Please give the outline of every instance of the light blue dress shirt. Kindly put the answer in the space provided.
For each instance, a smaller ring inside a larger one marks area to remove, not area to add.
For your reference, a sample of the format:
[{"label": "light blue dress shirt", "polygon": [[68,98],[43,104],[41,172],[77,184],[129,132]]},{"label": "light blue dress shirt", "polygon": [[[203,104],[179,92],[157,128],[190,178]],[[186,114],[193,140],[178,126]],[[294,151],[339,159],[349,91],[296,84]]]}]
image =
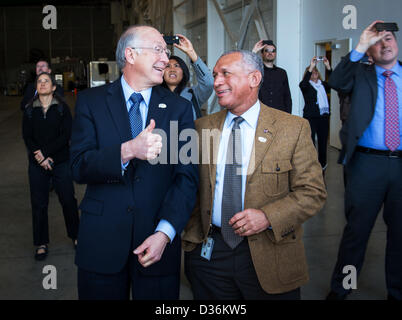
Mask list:
[{"label": "light blue dress shirt", "polygon": [[[378,94],[373,118],[370,124],[364,132],[358,143],[359,146],[380,150],[388,150],[385,144],[385,97],[384,90],[386,77],[381,74],[387,70],[377,65],[375,66],[377,77]],[[398,61],[395,66],[391,69],[394,73],[390,78],[396,83],[399,107],[400,142],[402,140],[402,68]],[[353,50],[350,56],[350,60],[354,62],[360,61],[363,58],[364,54],[357,51]],[[401,143],[397,150],[402,150],[402,145]]]},{"label": "light blue dress shirt", "polygon": [[[218,227],[221,227],[221,213],[223,189],[224,182],[225,166],[228,141],[234,124],[233,119],[237,117],[229,111],[227,114],[223,127],[218,153],[215,190],[212,217],[212,224]],[[240,116],[245,120],[240,125],[241,134],[242,152],[242,210],[244,210],[244,203],[247,175],[247,171],[254,143],[255,133],[256,130],[261,106],[259,101],[248,110]]]},{"label": "light blue dress shirt", "polygon": [[[140,104],[140,110],[142,121],[142,130],[144,130],[148,113],[149,108],[149,104],[151,97],[152,91],[152,87],[140,92],[136,92],[141,94],[143,98]],[[171,241],[175,238],[176,232],[172,225],[166,220],[161,220],[158,225],[155,231],[156,232],[160,231],[164,233],[168,236]],[[130,87],[122,75],[121,79],[121,83],[126,104],[128,112],[132,105],[130,98],[135,91]],[[129,163],[129,162],[122,165],[123,175]]]}]

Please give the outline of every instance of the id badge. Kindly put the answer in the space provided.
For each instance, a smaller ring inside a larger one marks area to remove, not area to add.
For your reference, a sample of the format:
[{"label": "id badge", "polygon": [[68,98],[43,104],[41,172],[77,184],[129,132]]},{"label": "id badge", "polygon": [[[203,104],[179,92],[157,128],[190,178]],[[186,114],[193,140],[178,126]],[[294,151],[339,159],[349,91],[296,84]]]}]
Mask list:
[{"label": "id badge", "polygon": [[210,261],[214,244],[214,239],[210,237],[208,237],[206,241],[203,243],[201,251],[201,257],[202,257]]}]

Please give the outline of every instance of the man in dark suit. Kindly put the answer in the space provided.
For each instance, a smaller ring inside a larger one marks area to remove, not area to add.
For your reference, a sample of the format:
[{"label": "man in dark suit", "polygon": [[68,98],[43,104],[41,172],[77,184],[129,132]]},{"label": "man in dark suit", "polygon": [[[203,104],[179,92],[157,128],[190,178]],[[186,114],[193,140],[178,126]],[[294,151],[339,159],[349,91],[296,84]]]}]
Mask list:
[{"label": "man in dark suit", "polygon": [[[376,21],[365,29],[355,50],[343,59],[332,74],[329,83],[332,88],[352,95],[351,109],[347,120],[341,131],[342,148],[340,162],[345,165],[347,180],[345,192],[345,213],[347,222],[340,245],[337,261],[331,283],[331,291],[326,299],[345,299],[351,288],[344,285],[346,274],[342,272],[347,265],[355,267],[358,275],[361,270],[369,237],[379,212],[384,205],[384,220],[387,226],[386,271],[386,281],[389,299],[402,299],[402,148],[401,140],[402,136],[402,64],[398,60],[398,45],[394,33],[387,31],[378,32],[374,25],[380,21]],[[374,65],[366,65],[359,62],[366,52],[373,58]]]},{"label": "man in dark suit", "polygon": [[[181,250],[180,235],[189,217],[195,203],[198,179],[197,167],[192,164],[185,165],[179,160],[174,161],[177,150],[187,141],[180,141],[170,128],[172,122],[178,129],[178,135],[182,130],[194,128],[191,103],[156,85],[162,83],[163,72],[168,62],[169,51],[161,34],[154,28],[142,26],[128,28],[120,38],[115,56],[124,75],[114,83],[82,92],[77,101],[73,126],[71,150],[71,165],[74,179],[79,183],[87,185],[86,193],[80,207],[82,213],[78,241],[76,260],[78,268],[78,290],[80,299],[128,299],[130,295],[130,285],[133,299],[178,299],[179,295]],[[173,160],[166,164],[153,162],[160,153]],[[155,133],[155,128],[163,132],[166,139]]]},{"label": "man in dark suit", "polygon": [[[21,111],[25,110],[26,105],[31,101],[33,97],[37,94],[36,89],[33,82],[31,82],[26,85],[23,98],[20,104]],[[40,59],[36,64],[35,71],[37,76],[43,72],[46,72],[50,74],[52,73],[52,71],[50,67],[50,63],[45,59]],[[56,87],[56,93],[61,96],[63,97],[64,95],[64,91],[62,87],[58,85]]]}]

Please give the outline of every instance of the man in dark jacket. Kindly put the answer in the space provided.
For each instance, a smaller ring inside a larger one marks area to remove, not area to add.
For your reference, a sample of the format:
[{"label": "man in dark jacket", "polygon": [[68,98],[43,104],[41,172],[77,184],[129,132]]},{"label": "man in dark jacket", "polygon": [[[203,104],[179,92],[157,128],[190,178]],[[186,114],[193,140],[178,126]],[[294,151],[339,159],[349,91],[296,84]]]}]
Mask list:
[{"label": "man in dark jacket", "polygon": [[267,41],[261,40],[254,46],[253,52],[257,54],[260,50],[264,65],[264,75],[262,87],[260,89],[259,94],[259,98],[265,105],[292,114],[292,103],[287,74],[285,70],[276,66],[274,62],[276,58],[276,45],[270,40]]},{"label": "man in dark jacket", "polygon": [[[82,213],[81,217],[76,260],[78,268],[78,298],[85,300],[101,300],[130,299],[130,286],[133,299],[172,300],[179,298],[180,280],[181,242],[180,236],[195,204],[198,181],[197,165],[174,158],[176,153],[188,142],[178,139],[182,131],[194,129],[191,103],[160,86],[170,53],[161,34],[152,27],[134,26],[127,29],[120,38],[116,52],[116,59],[123,74],[120,79],[110,84],[81,92],[77,100],[73,125],[71,148],[71,166],[74,180],[81,184],[87,184],[86,192],[80,206]],[[152,164],[159,154],[171,155],[171,160]],[[164,140],[159,134],[167,133]],[[175,137],[174,130],[178,133]]]},{"label": "man in dark jacket", "polygon": [[[369,237],[379,212],[384,206],[384,220],[387,226],[387,239],[385,273],[389,299],[402,300],[402,215],[402,134],[402,79],[402,63],[398,61],[398,46],[394,32],[378,31],[375,26],[379,21],[375,21],[363,31],[356,49],[342,60],[332,74],[329,83],[332,88],[352,95],[350,112],[341,132],[342,149],[340,162],[345,165],[347,180],[345,195],[345,213],[347,222],[340,245],[337,262],[331,279],[331,291],[327,299],[345,299],[351,290],[350,286],[345,286],[345,266],[349,270],[351,266],[355,268],[358,275],[361,270]],[[374,65],[365,65],[359,62],[367,51],[373,59]]]}]

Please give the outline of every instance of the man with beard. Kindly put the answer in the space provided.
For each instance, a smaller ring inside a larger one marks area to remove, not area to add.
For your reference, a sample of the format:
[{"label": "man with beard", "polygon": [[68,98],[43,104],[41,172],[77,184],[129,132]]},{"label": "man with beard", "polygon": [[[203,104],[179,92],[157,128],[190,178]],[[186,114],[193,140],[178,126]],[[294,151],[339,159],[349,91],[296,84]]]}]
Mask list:
[{"label": "man with beard", "polygon": [[274,62],[276,58],[276,47],[272,40],[265,41],[261,39],[253,48],[254,53],[261,51],[261,55],[264,65],[264,73],[263,84],[259,92],[259,99],[266,105],[276,109],[290,113],[292,113],[292,103],[287,74],[285,70],[276,66]]}]

